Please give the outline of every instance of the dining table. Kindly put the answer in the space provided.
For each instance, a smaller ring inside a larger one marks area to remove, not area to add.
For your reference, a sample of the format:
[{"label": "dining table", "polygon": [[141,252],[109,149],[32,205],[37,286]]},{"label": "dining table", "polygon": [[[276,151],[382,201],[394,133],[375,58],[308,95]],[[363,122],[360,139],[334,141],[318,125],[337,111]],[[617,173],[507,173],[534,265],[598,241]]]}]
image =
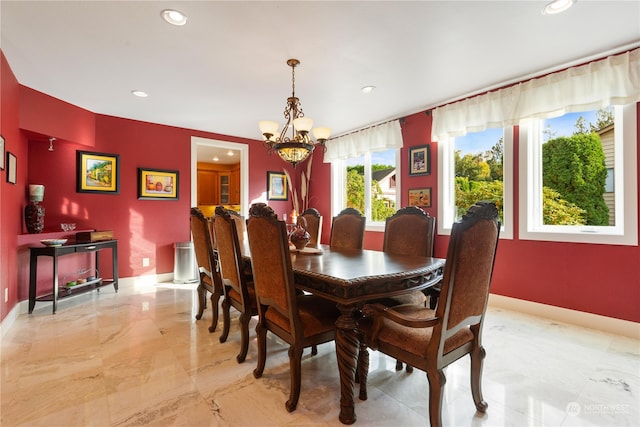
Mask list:
[{"label": "dining table", "polygon": [[[367,352],[358,360],[360,345],[358,326],[358,316],[363,305],[370,301],[408,293],[415,290],[424,290],[439,283],[443,276],[445,259],[431,257],[396,255],[376,250],[332,248],[328,245],[318,245],[318,247],[299,250],[291,247],[291,263],[297,288],[334,302],[341,314],[336,322],[336,332],[335,343],[341,390],[339,420],[344,424],[353,424],[356,420],[354,397],[356,370],[365,375],[368,368]],[[244,258],[250,260],[249,246],[245,239],[243,251]],[[361,387],[359,398],[366,401],[366,390]]]}]

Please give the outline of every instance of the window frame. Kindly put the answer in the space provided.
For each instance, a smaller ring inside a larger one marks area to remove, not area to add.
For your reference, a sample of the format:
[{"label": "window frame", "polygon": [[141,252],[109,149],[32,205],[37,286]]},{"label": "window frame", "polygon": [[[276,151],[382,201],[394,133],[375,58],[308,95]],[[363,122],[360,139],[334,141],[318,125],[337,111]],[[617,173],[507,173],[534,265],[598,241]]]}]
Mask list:
[{"label": "window frame", "polygon": [[540,129],[542,120],[536,119],[528,119],[520,121],[519,132],[520,157],[519,161],[520,175],[519,190],[519,239],[524,240],[542,240],[547,241],[638,246],[637,173],[637,120],[636,103],[615,107],[614,162],[615,215],[615,226],[566,226],[542,224],[542,145]]},{"label": "window frame", "polygon": [[[342,160],[335,160],[331,162],[331,172],[332,216],[336,216],[344,209],[346,198],[346,168],[345,163],[347,159]],[[364,160],[365,198],[365,211],[361,214],[366,217],[366,222],[365,231],[371,231],[384,232],[386,221],[372,221],[371,198],[371,168],[372,164],[371,157],[374,152],[368,152],[363,154]],[[397,207],[401,206],[402,184],[401,149],[397,148],[389,148],[386,150],[395,150],[396,164],[396,198],[395,202]]]},{"label": "window frame", "polygon": [[[438,195],[438,235],[450,235],[457,210],[455,204],[455,139],[450,137],[438,143],[438,184],[439,188]],[[500,239],[514,239],[514,216],[513,212],[514,202],[514,127],[503,127],[503,133],[504,148],[503,157],[503,214],[504,222],[501,226]]]}]

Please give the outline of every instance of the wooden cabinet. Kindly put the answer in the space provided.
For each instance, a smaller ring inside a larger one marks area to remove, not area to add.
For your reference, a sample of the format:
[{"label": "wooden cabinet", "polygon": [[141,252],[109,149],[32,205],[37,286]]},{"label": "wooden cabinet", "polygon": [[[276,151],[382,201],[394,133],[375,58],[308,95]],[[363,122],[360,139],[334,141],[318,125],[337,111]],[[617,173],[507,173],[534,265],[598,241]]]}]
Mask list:
[{"label": "wooden cabinet", "polygon": [[224,173],[220,172],[218,176],[219,186],[219,204],[230,204],[230,173]]},{"label": "wooden cabinet", "polygon": [[197,200],[198,206],[227,205],[235,205],[240,204],[240,165],[217,165],[205,163],[198,163],[197,178]]},{"label": "wooden cabinet", "polygon": [[203,170],[199,169],[197,172],[198,185],[197,192],[198,205],[214,205],[219,203],[218,180],[218,172],[213,170]]},{"label": "wooden cabinet", "polygon": [[231,171],[230,178],[230,204],[236,204],[234,205],[240,204],[240,172],[239,168],[238,168]]}]

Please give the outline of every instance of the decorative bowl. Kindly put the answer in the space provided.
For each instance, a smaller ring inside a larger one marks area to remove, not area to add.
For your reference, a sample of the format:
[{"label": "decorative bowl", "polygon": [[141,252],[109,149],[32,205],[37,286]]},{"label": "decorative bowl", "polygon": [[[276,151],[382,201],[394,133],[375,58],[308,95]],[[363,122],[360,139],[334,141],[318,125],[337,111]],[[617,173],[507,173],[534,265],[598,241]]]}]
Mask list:
[{"label": "decorative bowl", "polygon": [[76,226],[76,224],[74,223],[62,223],[61,225],[61,229],[66,232],[75,230]]},{"label": "decorative bowl", "polygon": [[67,242],[68,239],[45,239],[40,241],[43,245],[50,247],[62,246],[63,244]]}]

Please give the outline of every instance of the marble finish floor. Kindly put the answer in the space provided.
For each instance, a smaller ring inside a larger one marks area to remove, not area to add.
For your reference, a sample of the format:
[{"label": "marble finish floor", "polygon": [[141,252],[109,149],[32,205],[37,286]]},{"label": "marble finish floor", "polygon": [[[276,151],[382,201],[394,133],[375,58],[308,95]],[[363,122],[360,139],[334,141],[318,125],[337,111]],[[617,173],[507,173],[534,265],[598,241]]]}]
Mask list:
[{"label": "marble finish floor", "polygon": [[[291,414],[284,409],[289,390],[287,346],[271,336],[268,344],[269,354],[263,378],[257,380],[251,375],[256,363],[255,318],[251,325],[251,341],[247,361],[241,365],[234,360],[240,346],[236,320],[227,343],[219,343],[221,320],[217,331],[209,334],[210,308],[201,321],[195,321],[196,294],[193,285],[154,284],[123,286],[118,294],[108,288],[61,302],[57,315],[52,315],[50,306],[38,306],[32,315],[20,315],[1,341],[1,426],[273,426],[341,426],[337,418],[339,410],[339,380],[333,343],[320,346],[315,357],[307,349],[303,356],[301,394],[297,410]],[[447,368],[443,417],[445,426],[640,426],[640,341],[499,309],[488,309],[483,339],[487,354],[484,367],[483,392],[489,407],[486,414],[476,413],[469,388],[468,357]],[[372,351],[367,402],[356,399],[357,426],[428,426],[428,385],[425,373],[417,370],[410,374],[395,371],[395,360]]]}]

